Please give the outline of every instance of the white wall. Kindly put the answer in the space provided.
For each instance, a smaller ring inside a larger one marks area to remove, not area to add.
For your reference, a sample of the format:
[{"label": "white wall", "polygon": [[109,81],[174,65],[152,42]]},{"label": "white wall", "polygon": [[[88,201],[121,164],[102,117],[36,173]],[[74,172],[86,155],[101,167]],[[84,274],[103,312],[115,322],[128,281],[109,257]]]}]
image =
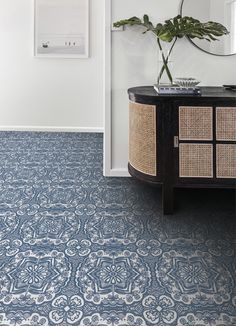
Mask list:
[{"label": "white wall", "polygon": [[100,130],[103,126],[102,115],[103,107],[103,87],[102,83],[103,69],[103,23],[104,19],[103,10],[104,0],[90,0],[90,59],[55,59],[37,58],[33,57],[34,23],[34,0],[0,0],[0,126],[0,130],[7,129],[50,129],[54,127],[60,130],[83,130],[83,128],[91,130]]},{"label": "white wall", "polygon": [[[216,0],[197,0],[199,1],[193,0],[187,0],[189,1],[185,1],[183,6],[182,13],[183,16],[192,16],[194,12],[194,18],[195,18],[203,22],[206,22],[212,20],[211,17],[211,4],[215,5],[214,4]],[[211,45],[212,47],[213,42],[211,42],[195,39],[194,42],[199,45],[204,44],[204,48],[206,51],[210,51]]]},{"label": "white wall", "polygon": [[[140,85],[151,85],[155,83],[157,72],[156,47],[155,42],[151,35],[142,35],[135,27],[122,32],[113,32],[112,35],[112,96],[112,165],[113,175],[121,175],[121,170],[123,175],[127,175],[128,147],[128,105],[127,88]],[[189,76],[198,78],[202,81],[202,85],[221,85],[225,83],[235,83],[236,56],[228,57],[218,57],[207,54],[194,47],[186,40],[179,40],[174,50],[173,58],[174,62],[173,73],[174,76]],[[179,12],[180,0],[112,0],[112,20],[115,21],[124,18],[128,18],[135,15],[140,17],[145,13],[149,14],[153,21],[158,21],[173,17]]]}]

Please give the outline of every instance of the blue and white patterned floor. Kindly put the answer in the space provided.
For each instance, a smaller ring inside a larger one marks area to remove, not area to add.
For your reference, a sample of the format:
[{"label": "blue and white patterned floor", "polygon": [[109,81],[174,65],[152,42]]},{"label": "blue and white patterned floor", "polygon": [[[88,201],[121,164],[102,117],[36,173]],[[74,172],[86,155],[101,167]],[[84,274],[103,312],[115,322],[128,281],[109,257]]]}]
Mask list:
[{"label": "blue and white patterned floor", "polygon": [[236,326],[235,249],[234,194],[230,191],[192,191],[182,190],[178,192],[179,209],[173,217],[161,217],[161,192],[138,183],[130,178],[111,179],[102,177],[102,134],[28,133],[0,132],[0,326],[70,326],[154,326],[174,325],[183,326]]}]

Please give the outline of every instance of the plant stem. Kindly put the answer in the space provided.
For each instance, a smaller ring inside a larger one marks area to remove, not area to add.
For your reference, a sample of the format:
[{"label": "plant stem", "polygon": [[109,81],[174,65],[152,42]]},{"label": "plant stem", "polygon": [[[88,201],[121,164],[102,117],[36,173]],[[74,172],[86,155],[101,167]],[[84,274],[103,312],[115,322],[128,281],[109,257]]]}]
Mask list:
[{"label": "plant stem", "polygon": [[161,39],[157,38],[157,43],[159,48],[161,52],[163,63],[163,65],[159,74],[157,82],[158,84],[165,70],[172,85],[173,81],[173,79],[168,66],[168,61],[175,44],[177,40],[177,36],[171,46],[171,47],[167,56],[168,57],[165,57],[163,51],[160,40]]}]

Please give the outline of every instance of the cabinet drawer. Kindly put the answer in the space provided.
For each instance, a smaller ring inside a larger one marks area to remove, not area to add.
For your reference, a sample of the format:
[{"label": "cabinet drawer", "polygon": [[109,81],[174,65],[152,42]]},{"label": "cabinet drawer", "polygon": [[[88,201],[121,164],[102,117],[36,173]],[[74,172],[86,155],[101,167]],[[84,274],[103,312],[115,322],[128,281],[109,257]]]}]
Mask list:
[{"label": "cabinet drawer", "polygon": [[213,178],[213,145],[209,144],[199,144],[181,143],[179,146],[179,177],[190,178]]},{"label": "cabinet drawer", "polygon": [[216,139],[219,141],[236,141],[236,107],[217,107],[216,110]]},{"label": "cabinet drawer", "polygon": [[182,140],[209,140],[209,141],[213,139],[213,107],[183,106],[179,106],[179,139]]},{"label": "cabinet drawer", "polygon": [[217,144],[216,149],[216,162],[217,178],[236,178],[236,144]]}]

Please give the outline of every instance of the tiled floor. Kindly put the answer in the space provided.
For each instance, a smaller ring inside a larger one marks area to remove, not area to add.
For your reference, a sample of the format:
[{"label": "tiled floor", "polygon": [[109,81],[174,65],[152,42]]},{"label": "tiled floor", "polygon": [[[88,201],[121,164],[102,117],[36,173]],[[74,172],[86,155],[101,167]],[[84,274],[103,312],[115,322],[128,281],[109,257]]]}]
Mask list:
[{"label": "tiled floor", "polygon": [[1,132],[0,137],[0,326],[10,326],[63,326],[140,326],[165,325],[196,326],[236,326],[235,247],[234,191],[225,190],[181,190],[177,192],[177,210],[175,216],[163,217],[161,213],[161,191],[143,185],[129,178],[110,179],[102,177],[102,135],[95,134],[21,133]]}]

